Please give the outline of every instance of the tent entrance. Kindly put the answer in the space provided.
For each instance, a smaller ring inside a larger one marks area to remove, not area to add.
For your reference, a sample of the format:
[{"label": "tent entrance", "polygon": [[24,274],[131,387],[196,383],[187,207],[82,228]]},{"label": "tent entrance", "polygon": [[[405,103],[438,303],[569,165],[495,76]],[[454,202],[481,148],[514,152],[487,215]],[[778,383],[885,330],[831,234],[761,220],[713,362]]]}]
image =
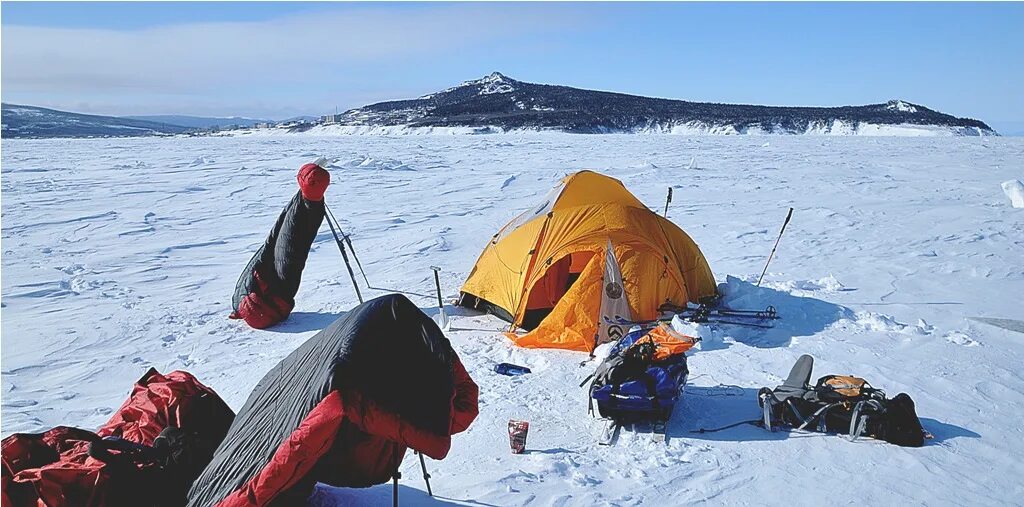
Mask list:
[{"label": "tent entrance", "polygon": [[584,269],[595,257],[595,253],[590,251],[572,252],[550,264],[544,274],[528,291],[526,308],[522,322],[519,327],[532,332],[551,312],[557,304],[579,278]]}]

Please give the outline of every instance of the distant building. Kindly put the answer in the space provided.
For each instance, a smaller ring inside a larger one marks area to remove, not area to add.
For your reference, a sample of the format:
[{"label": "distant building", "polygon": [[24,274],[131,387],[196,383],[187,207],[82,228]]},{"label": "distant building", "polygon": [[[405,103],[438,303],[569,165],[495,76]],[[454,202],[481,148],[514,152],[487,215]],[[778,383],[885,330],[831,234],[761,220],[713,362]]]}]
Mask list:
[{"label": "distant building", "polygon": [[332,114],[330,115],[325,115],[320,117],[320,123],[325,124],[330,124],[341,123],[343,120],[343,114]]}]

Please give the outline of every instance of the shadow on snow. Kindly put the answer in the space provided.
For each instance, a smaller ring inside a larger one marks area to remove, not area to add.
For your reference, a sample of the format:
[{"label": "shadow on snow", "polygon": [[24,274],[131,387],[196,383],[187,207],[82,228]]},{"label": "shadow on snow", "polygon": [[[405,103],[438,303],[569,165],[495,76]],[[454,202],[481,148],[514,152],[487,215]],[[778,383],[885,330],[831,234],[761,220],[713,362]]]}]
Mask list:
[{"label": "shadow on snow", "polygon": [[[339,488],[318,484],[314,492],[308,500],[307,505],[312,507],[357,506],[378,506],[391,505],[393,497],[393,487],[391,483],[387,483],[367,488]],[[438,489],[444,485],[432,483],[436,495],[432,497],[423,490],[402,484],[405,479],[399,481],[399,491],[398,495],[399,505],[406,506],[465,506],[494,507],[490,504],[471,500],[460,500],[439,496]]]},{"label": "shadow on snow", "polygon": [[348,312],[331,313],[333,312],[293,312],[287,319],[280,323],[267,329],[267,331],[283,333],[302,333],[310,331],[318,331],[325,328],[338,319],[344,316]]},{"label": "shadow on snow", "polygon": [[[763,310],[769,306],[774,306],[780,318],[769,322],[773,327],[768,329],[727,324],[711,324],[713,336],[700,345],[703,351],[727,348],[730,344],[721,339],[727,337],[752,347],[764,348],[785,347],[789,345],[793,337],[811,336],[827,328],[841,319],[852,319],[855,314],[850,308],[814,298],[798,296],[782,291],[765,287],[759,287],[751,283],[729,275],[726,282],[719,284],[718,289],[722,297],[722,306],[733,309],[754,310]],[[724,317],[727,320],[741,320]]]},{"label": "shadow on snow", "polygon": [[757,389],[735,386],[691,387],[687,386],[666,428],[666,437],[671,438],[684,438],[705,440],[736,441],[784,440],[790,436],[789,432],[780,431],[772,432],[751,424],[744,424],[718,431],[699,433],[701,429],[712,430],[743,421],[751,421],[760,419],[761,413],[757,402]]},{"label": "shadow on snow", "polygon": [[920,417],[921,425],[934,436],[931,440],[926,441],[926,446],[930,443],[941,443],[958,437],[973,438],[982,438],[979,434],[968,429],[955,425],[941,422],[930,418]]}]

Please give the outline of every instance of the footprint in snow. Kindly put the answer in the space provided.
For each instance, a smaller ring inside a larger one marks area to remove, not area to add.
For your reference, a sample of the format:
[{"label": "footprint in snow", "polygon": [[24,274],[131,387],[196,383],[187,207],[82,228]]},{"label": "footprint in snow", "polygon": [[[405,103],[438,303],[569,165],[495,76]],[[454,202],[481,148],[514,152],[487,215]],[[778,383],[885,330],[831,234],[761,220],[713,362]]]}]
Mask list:
[{"label": "footprint in snow", "polygon": [[572,471],[570,481],[574,486],[584,487],[597,485],[601,483],[601,481],[578,471]]},{"label": "footprint in snow", "polygon": [[38,404],[37,400],[23,399],[21,400],[15,400],[8,402],[3,403],[3,406],[8,409],[13,408],[24,408],[34,406]]}]

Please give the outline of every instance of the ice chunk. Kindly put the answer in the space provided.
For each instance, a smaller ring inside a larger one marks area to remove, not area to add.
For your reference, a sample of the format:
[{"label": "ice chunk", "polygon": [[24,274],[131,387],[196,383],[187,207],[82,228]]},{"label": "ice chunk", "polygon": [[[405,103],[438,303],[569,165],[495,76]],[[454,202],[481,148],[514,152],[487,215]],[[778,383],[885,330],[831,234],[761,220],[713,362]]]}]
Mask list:
[{"label": "ice chunk", "polygon": [[1006,196],[1010,199],[1012,207],[1017,208],[1024,208],[1024,185],[1018,180],[1009,180],[1002,183],[1001,186]]}]

